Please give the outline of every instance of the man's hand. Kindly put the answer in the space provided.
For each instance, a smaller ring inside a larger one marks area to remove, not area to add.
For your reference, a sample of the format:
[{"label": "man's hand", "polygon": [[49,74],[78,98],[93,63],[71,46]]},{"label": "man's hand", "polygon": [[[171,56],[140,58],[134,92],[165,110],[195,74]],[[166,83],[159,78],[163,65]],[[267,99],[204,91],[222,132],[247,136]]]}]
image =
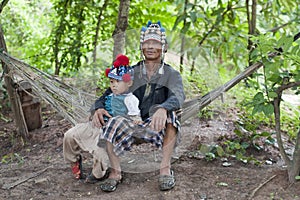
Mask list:
[{"label": "man's hand", "polygon": [[99,109],[97,109],[94,114],[92,120],[92,125],[98,128],[102,128],[105,124],[104,120],[104,116],[106,116],[110,118],[111,117],[112,117],[105,109],[101,108]]},{"label": "man's hand", "polygon": [[163,108],[159,108],[153,115],[151,120],[150,127],[152,129],[155,131],[159,132],[164,128],[165,128],[167,117],[167,110]]}]

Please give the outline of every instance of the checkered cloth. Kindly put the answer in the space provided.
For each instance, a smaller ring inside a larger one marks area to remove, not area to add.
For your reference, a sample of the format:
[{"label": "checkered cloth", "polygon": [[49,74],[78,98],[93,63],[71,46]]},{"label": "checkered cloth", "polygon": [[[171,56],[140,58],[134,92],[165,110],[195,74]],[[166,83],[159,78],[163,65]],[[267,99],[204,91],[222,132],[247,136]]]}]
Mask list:
[{"label": "checkered cloth", "polygon": [[[165,133],[165,129],[159,132],[154,131],[149,128],[149,123],[150,125],[151,120],[150,118],[144,121],[144,123],[139,125],[135,124],[132,119],[122,116],[117,116],[110,119],[106,125],[102,135],[99,137],[101,141],[103,139],[113,144],[116,155],[120,155],[124,153],[124,151],[131,151],[131,145],[135,142],[135,138],[139,138],[145,140],[143,141],[150,142],[158,148],[162,148],[163,140]],[[180,123],[175,113],[176,112],[170,112],[168,116],[167,123],[172,123],[177,130],[177,142],[179,142],[178,140],[180,132]]]}]

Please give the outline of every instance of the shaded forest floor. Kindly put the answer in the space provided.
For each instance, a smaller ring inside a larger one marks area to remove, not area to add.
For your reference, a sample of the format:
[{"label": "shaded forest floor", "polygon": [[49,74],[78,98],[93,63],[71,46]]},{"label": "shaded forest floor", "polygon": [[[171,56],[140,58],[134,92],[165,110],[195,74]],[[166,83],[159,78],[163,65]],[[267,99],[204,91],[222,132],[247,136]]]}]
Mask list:
[{"label": "shaded forest floor", "polygon": [[[1,156],[0,183],[0,199],[117,199],[127,200],[140,199],[180,199],[184,200],[189,199],[197,200],[204,199],[258,199],[282,199],[286,200],[293,199],[300,199],[300,182],[289,186],[287,178],[287,172],[280,159],[278,150],[275,146],[271,146],[262,151],[250,150],[248,154],[261,161],[262,165],[247,164],[230,157],[227,161],[231,166],[224,167],[224,160],[218,158],[208,162],[198,150],[200,144],[218,144],[221,138],[232,135],[235,128],[234,122],[237,111],[232,109],[217,115],[212,120],[204,120],[194,119],[184,124],[182,128],[183,137],[172,166],[174,170],[177,182],[174,189],[166,192],[159,191],[157,183],[159,172],[155,167],[147,171],[141,171],[125,170],[123,180],[114,193],[105,193],[100,190],[98,184],[89,185],[73,179],[69,165],[64,162],[62,152],[62,144],[63,134],[72,126],[50,109],[43,109],[43,116],[44,122],[42,128],[30,132],[30,142],[23,142],[17,134],[13,122],[0,121]],[[84,154],[84,170],[87,174],[91,167],[91,160],[88,154]],[[140,160],[136,157],[125,163],[139,166]],[[3,116],[8,115],[7,111]]]}]

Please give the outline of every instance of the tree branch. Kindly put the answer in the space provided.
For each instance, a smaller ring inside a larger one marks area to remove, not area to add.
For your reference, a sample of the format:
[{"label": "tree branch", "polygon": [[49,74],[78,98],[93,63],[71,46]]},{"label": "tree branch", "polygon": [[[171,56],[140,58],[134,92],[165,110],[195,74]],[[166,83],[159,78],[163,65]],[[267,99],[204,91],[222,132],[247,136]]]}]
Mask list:
[{"label": "tree branch", "polygon": [[267,32],[271,32],[275,33],[276,32],[280,29],[290,24],[292,21],[288,22],[279,26],[273,28],[267,31]]},{"label": "tree branch", "polygon": [[296,81],[298,82],[291,82],[287,84],[281,85],[278,89],[277,87],[276,93],[279,93],[283,91],[284,90],[294,87],[300,86],[300,81]]},{"label": "tree branch", "polygon": [[0,14],[1,14],[4,8],[8,2],[10,0],[3,0],[0,5]]},{"label": "tree branch", "polygon": [[297,134],[296,142],[295,147],[295,149],[293,155],[293,161],[291,166],[287,166],[289,167],[288,173],[289,177],[289,181],[290,183],[294,183],[296,179],[294,177],[299,175],[300,167],[300,129]]},{"label": "tree branch", "polygon": [[210,29],[204,36],[199,43],[198,46],[201,46],[206,39],[213,31],[222,20],[227,13],[228,12],[232,9],[232,8],[231,4],[228,4],[227,8],[222,14],[220,19],[217,18],[215,23],[214,23]]}]

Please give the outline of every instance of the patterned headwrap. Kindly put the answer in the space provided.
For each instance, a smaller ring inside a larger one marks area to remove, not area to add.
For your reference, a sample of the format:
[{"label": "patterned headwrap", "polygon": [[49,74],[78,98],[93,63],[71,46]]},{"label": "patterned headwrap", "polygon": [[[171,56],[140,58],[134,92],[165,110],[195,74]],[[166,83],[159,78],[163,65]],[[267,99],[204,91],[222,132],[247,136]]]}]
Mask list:
[{"label": "patterned headwrap", "polygon": [[162,45],[162,52],[165,53],[167,49],[167,42],[166,37],[165,30],[161,25],[160,21],[156,22],[158,23],[153,23],[150,21],[149,20],[146,27],[142,27],[141,31],[140,40],[140,49],[142,49],[142,46],[145,41],[150,40],[155,40],[161,43]]},{"label": "patterned headwrap", "polygon": [[107,77],[122,81],[127,82],[128,82],[131,80],[133,80],[133,69],[130,65],[129,67],[129,59],[127,56],[120,54],[118,55],[117,55],[116,59],[113,63],[113,66],[110,68],[108,68],[105,70],[105,74]]}]

